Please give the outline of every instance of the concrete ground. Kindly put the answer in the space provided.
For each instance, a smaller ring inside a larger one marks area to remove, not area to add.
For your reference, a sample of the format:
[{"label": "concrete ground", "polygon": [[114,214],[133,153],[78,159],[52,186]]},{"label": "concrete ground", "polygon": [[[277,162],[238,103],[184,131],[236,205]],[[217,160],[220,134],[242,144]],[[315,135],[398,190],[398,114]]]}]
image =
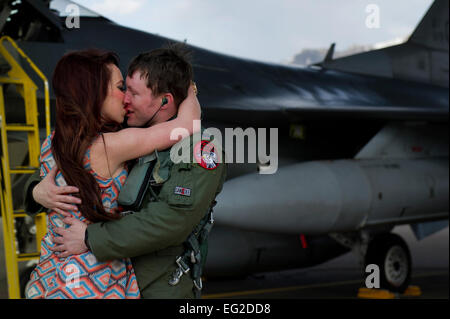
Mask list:
[{"label": "concrete ground", "polygon": [[[254,275],[242,280],[211,281],[204,284],[204,298],[247,298],[262,299],[266,298],[279,299],[328,299],[357,298],[359,288],[365,287],[358,261],[355,255],[348,253],[331,261],[315,267]],[[393,232],[399,234],[408,244],[411,254],[413,266],[411,285],[419,286],[422,293],[420,297],[409,297],[398,295],[397,298],[404,299],[449,299],[449,231],[448,227],[420,241],[416,239],[409,226],[397,226]]]}]

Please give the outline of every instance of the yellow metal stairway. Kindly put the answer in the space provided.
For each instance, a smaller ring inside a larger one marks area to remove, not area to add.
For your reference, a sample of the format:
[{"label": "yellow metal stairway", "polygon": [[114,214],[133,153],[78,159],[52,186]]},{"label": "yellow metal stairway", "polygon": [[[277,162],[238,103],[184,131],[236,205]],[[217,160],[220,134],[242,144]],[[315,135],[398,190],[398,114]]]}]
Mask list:
[{"label": "yellow metal stairway", "polygon": [[[50,132],[50,108],[48,82],[45,76],[17,45],[10,37],[5,36],[0,39],[0,56],[3,70],[0,74],[0,101],[1,167],[0,182],[1,186],[0,203],[3,228],[4,244],[9,297],[13,299],[20,298],[19,262],[27,261],[39,258],[40,248],[40,242],[46,231],[46,217],[44,212],[35,217],[36,233],[36,251],[32,253],[21,253],[16,246],[15,218],[24,218],[26,214],[23,209],[14,209],[13,204],[13,196],[11,179],[12,175],[33,174],[39,167],[40,143],[38,121],[37,99],[36,94],[37,87],[13,56],[11,50],[22,57],[44,82],[45,96],[46,128],[47,136]],[[24,100],[26,123],[8,123],[5,114],[4,86],[13,85]],[[29,166],[11,167],[8,145],[8,132],[23,132],[27,135]]]}]

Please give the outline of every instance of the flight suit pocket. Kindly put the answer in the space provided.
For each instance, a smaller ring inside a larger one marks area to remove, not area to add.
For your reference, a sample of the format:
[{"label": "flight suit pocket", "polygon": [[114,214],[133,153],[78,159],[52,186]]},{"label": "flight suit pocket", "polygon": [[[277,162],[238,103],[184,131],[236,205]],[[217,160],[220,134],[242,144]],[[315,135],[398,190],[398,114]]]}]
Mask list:
[{"label": "flight suit pocket", "polygon": [[194,204],[194,200],[195,194],[193,177],[190,170],[180,170],[175,174],[172,173],[169,184],[168,204],[172,206],[178,207],[189,208]]}]

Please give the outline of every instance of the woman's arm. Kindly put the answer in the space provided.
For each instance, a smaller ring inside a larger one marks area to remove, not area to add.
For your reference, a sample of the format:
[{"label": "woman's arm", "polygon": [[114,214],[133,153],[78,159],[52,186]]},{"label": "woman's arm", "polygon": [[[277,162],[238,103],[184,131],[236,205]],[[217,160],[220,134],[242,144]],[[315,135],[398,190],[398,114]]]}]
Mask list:
[{"label": "woman's arm", "polygon": [[126,160],[134,159],[153,152],[155,150],[162,150],[172,146],[183,138],[177,134],[177,139],[170,139],[172,131],[179,128],[186,129],[191,135],[201,128],[199,127],[194,127],[194,120],[200,120],[201,110],[199,102],[191,85],[187,97],[180,105],[178,111],[178,116],[172,120],[154,125],[148,128],[129,128],[113,133],[108,133],[104,134],[108,158],[112,171],[114,171],[123,164]]}]

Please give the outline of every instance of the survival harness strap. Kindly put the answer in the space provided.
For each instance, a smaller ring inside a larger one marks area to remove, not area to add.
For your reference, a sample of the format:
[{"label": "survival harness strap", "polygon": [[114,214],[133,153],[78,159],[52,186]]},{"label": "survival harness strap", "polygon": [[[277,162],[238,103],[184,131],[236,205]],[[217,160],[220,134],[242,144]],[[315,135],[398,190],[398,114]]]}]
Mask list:
[{"label": "survival harness strap", "polygon": [[196,297],[198,298],[202,289],[202,280],[201,278],[204,265],[206,261],[207,253],[207,239],[214,222],[213,213],[213,207],[218,203],[214,200],[209,208],[208,214],[205,215],[184,243],[185,249],[184,253],[180,256],[177,257],[176,262],[179,267],[175,271],[172,277],[169,281],[169,285],[177,285],[182,275],[191,271],[191,277],[194,283]]}]

